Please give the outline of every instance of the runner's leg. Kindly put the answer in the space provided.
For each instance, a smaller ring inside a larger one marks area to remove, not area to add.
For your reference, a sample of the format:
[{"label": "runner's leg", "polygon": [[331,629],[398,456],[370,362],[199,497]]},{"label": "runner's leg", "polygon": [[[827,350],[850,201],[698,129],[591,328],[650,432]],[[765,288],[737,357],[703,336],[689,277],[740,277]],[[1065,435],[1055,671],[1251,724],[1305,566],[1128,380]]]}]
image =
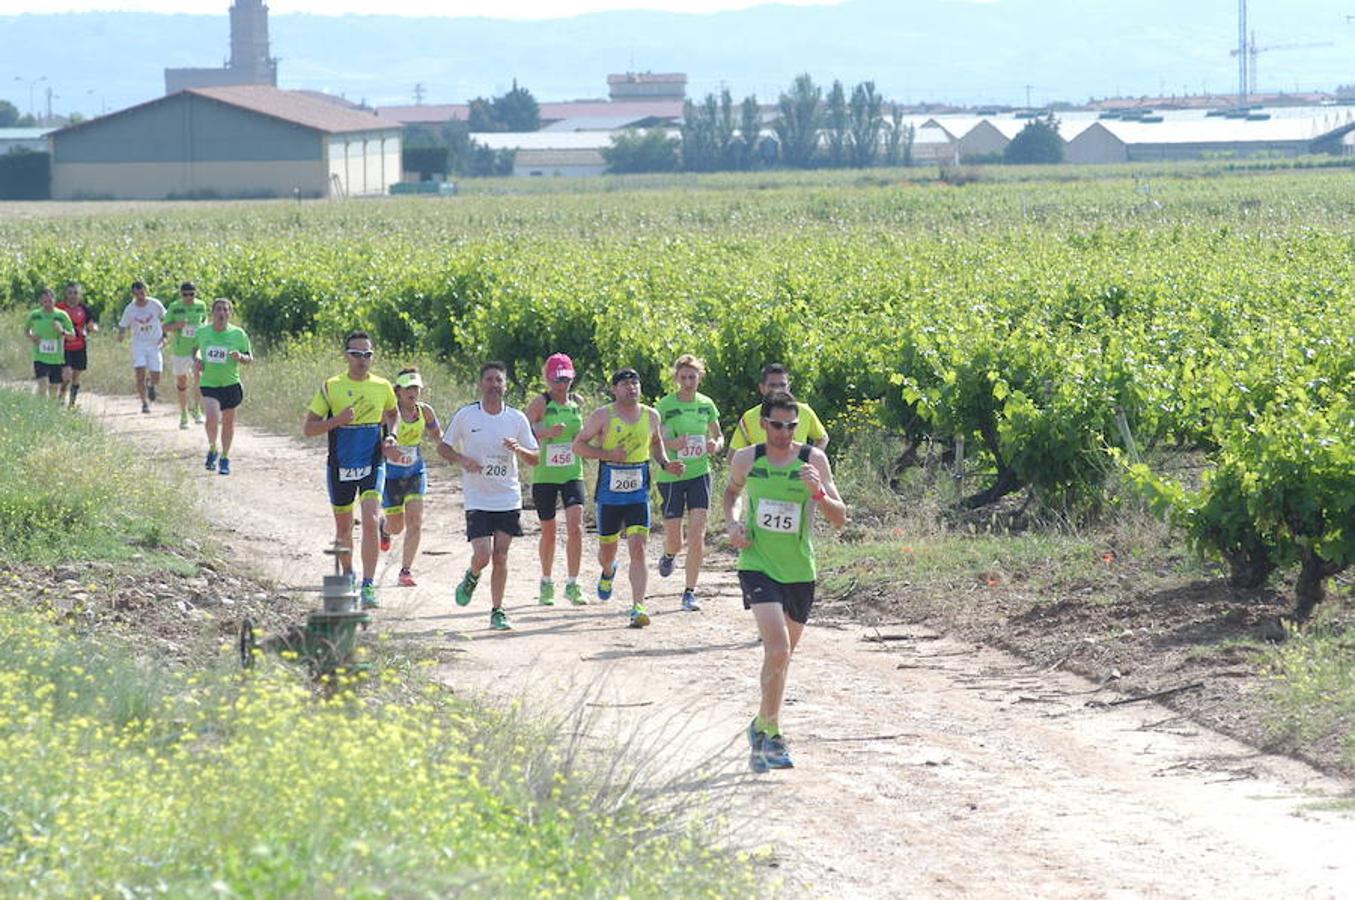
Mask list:
[{"label": "runner's leg", "polygon": [[[346,549],[340,557],[342,571],[347,574],[353,574],[353,526],[354,518],[351,510],[334,512],[335,526],[335,544]],[[208,411],[208,421],[211,421],[210,405]],[[210,397],[206,399],[209,404],[213,402]]]},{"label": "runner's leg", "polygon": [[222,418],[222,412],[219,401],[215,398],[205,398],[206,415],[204,427],[209,444],[209,449],[214,450],[218,448],[218,431],[220,427]]},{"label": "runner's leg", "polygon": [[236,408],[222,411],[221,416],[221,456],[224,458],[229,456],[233,440],[235,425],[235,418]]},{"label": "runner's leg", "polygon": [[380,509],[380,497],[373,495],[360,498],[360,509],[362,525],[362,545],[361,549],[362,565],[362,577],[364,581],[374,580],[379,554],[379,541],[378,524]]},{"label": "runner's leg", "polygon": [[792,650],[792,642],[788,626],[789,620],[779,603],[756,603],[751,607],[759,632],[764,653],[760,679],[761,687],[761,699],[759,709],[759,719],[761,723],[774,729],[779,728],[779,713],[782,705]]},{"label": "runner's leg", "polygon": [[647,587],[646,552],[647,538],[647,534],[631,534],[626,540],[628,549],[629,565],[629,578],[632,591],[632,605],[639,604],[644,604]]},{"label": "runner's leg", "polygon": [[143,405],[148,403],[147,395],[146,374],[146,367],[142,366],[135,366],[134,373],[135,383],[138,397]]},{"label": "runner's leg", "polygon": [[416,557],[421,540],[421,536],[423,513],[423,500],[410,498],[406,500],[404,517],[402,517],[407,528],[402,548],[402,568],[408,570],[412,569],[412,565]]},{"label": "runner's leg", "polygon": [[696,588],[704,558],[704,539],[708,514],[708,510],[698,508],[688,510],[687,554],[684,565],[685,569],[686,588],[690,590]]},{"label": "runner's leg", "polygon": [[541,532],[538,544],[538,550],[542,580],[547,581],[551,579],[556,545],[557,519],[539,519]]},{"label": "runner's leg", "polygon": [[584,531],[583,512],[583,505],[576,504],[565,509],[567,570],[568,578],[577,579],[581,569]]},{"label": "runner's leg", "polygon": [[177,395],[179,409],[182,417],[186,416],[188,411],[188,385],[189,377],[187,373],[175,375],[175,380]]},{"label": "runner's leg", "polygon": [[508,574],[508,558],[512,535],[495,531],[492,540],[491,603],[494,609],[502,608]]}]

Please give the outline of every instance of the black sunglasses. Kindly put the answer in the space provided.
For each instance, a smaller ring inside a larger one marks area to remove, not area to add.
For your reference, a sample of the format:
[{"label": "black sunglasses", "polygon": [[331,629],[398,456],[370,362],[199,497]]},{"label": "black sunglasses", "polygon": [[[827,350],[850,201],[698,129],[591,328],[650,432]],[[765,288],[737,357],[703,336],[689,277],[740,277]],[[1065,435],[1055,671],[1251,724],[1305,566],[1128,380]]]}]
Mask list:
[{"label": "black sunglasses", "polygon": [[766,422],[769,427],[778,430],[794,430],[799,424],[799,420],[793,420],[785,422],[779,420],[767,419]]}]

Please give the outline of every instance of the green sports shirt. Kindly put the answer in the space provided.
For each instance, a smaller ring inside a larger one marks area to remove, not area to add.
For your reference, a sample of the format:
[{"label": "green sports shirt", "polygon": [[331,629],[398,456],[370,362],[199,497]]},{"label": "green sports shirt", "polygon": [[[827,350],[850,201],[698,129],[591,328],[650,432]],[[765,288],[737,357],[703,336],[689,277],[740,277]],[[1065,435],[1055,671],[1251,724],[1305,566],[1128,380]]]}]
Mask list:
[{"label": "green sports shirt", "polygon": [[748,503],[746,531],[752,545],[740,551],[737,568],[742,571],[759,572],[782,584],[813,582],[817,577],[812,541],[814,510],[809,488],[799,476],[800,469],[807,464],[812,448],[804,444],[787,466],[773,466],[766,455],[766,445],[758,444],[755,451],[755,460],[749,472],[745,488]]},{"label": "green sports shirt", "polygon": [[698,392],[690,402],[681,401],[677,393],[666,395],[656,405],[665,437],[675,437],[683,440],[683,445],[675,450],[670,449],[670,457],[681,461],[686,465],[682,476],[675,476],[662,469],[657,471],[656,480],[662,484],[705,476],[710,470],[710,462],[707,450],[711,423],[719,423],[719,413],[713,401],[707,396]]},{"label": "green sports shirt", "polygon": [[230,351],[234,350],[243,354],[252,352],[250,340],[242,328],[230,324],[222,331],[217,331],[213,324],[196,331],[195,345],[200,354],[203,365],[201,386],[213,388],[227,387],[240,383],[238,361],[230,357]]},{"label": "green sports shirt", "polygon": [[169,304],[163,321],[165,326],[182,321],[184,327],[172,332],[171,354],[175,356],[191,356],[197,347],[196,336],[210,318],[210,311],[205,303],[199,302],[188,304],[181,299],[177,299]]},{"label": "green sports shirt", "polygon": [[564,432],[557,437],[539,439],[541,446],[540,461],[533,469],[533,482],[543,484],[563,484],[582,478],[583,468],[582,459],[573,452],[573,440],[583,428],[583,418],[580,404],[576,395],[570,394],[566,404],[557,403],[546,393],[545,398],[546,404],[541,425],[548,428],[563,424]]},{"label": "green sports shirt", "polygon": [[38,337],[38,342],[31,345],[32,361],[51,365],[63,365],[65,361],[64,339],[57,327],[58,323],[69,333],[74,332],[75,328],[68,314],[58,309],[48,312],[40,307],[30,312],[25,321],[25,330],[32,333]]}]

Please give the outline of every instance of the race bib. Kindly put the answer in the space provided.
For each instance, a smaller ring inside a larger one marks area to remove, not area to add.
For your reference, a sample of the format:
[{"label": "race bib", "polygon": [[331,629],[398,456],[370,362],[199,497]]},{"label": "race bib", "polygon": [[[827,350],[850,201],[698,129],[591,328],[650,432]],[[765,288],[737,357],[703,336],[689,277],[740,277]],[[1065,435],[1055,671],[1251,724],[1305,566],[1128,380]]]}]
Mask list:
[{"label": "race bib", "polygon": [[800,529],[802,507],[800,503],[767,499],[759,499],[756,515],[757,528],[767,531],[781,533],[797,533]]},{"label": "race bib", "polygon": [[60,341],[56,339],[40,339],[38,343],[38,353],[46,355],[54,354],[59,351]]},{"label": "race bib", "polygon": [[487,459],[482,465],[481,473],[484,477],[496,480],[506,480],[510,478],[511,468],[507,457],[495,456]]},{"label": "race bib", "polygon": [[697,459],[706,456],[707,448],[707,439],[705,435],[687,435],[684,439],[684,444],[678,449],[678,456],[683,459]]},{"label": "race bib", "polygon": [[197,330],[197,325],[185,324],[182,329],[182,335],[186,338],[191,338],[195,337]]},{"label": "race bib", "polygon": [[403,467],[413,466],[417,462],[418,456],[418,449],[415,447],[402,447],[397,447],[398,456],[398,460],[397,464]]},{"label": "race bib", "polygon": [[347,482],[360,481],[367,477],[372,471],[372,467],[370,465],[359,467],[340,467],[338,472],[340,482]]},{"label": "race bib", "polygon": [[142,335],[151,335],[154,330],[154,320],[147,320],[145,321],[140,321],[135,324],[135,333]]},{"label": "race bib", "polygon": [[621,469],[611,468],[609,472],[609,490],[614,493],[628,493],[641,490],[644,485],[642,468],[631,468]]},{"label": "race bib", "polygon": [[560,468],[573,466],[575,461],[574,451],[570,443],[546,444],[546,466]]},{"label": "race bib", "polygon": [[208,363],[223,364],[227,362],[229,358],[229,348],[222,346],[209,346],[204,348],[203,355],[204,361]]}]

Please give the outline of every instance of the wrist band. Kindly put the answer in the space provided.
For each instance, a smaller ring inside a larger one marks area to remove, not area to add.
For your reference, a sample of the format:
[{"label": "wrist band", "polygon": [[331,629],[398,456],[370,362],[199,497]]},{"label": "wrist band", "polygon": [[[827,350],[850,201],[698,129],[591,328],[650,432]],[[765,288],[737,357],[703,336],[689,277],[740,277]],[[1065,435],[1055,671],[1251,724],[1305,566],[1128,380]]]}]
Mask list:
[{"label": "wrist band", "polygon": [[817,491],[817,492],[812,495],[811,499],[816,501],[821,500],[826,496],[826,490],[821,486]]}]

